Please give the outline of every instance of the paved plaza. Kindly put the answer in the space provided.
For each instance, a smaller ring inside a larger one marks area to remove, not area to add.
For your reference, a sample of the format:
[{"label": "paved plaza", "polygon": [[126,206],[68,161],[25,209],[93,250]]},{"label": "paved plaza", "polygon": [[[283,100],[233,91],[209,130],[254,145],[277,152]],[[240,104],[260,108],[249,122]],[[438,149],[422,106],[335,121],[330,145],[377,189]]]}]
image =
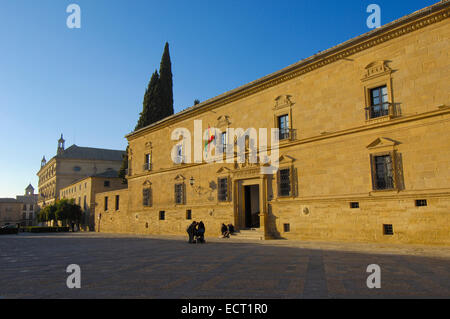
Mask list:
[{"label": "paved plaza", "polygon": [[[290,241],[244,241],[210,238],[206,244],[187,244],[184,237],[165,237],[121,235],[90,233],[60,234],[25,234],[0,236],[0,299],[17,298],[225,298],[428,298],[450,298],[450,247],[389,246],[384,245],[325,243],[310,243]],[[81,267],[81,289],[69,289],[66,285],[67,276],[66,267],[74,263]],[[369,275],[366,271],[369,264],[378,264],[381,268],[381,289],[369,289],[365,283]]]}]

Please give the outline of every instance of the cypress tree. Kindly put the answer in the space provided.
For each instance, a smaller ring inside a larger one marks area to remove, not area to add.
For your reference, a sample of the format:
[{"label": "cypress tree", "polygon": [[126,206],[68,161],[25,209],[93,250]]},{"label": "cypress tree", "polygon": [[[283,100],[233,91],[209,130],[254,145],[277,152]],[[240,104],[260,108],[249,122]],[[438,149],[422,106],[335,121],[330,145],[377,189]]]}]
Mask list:
[{"label": "cypress tree", "polygon": [[173,84],[172,77],[171,62],[169,48],[169,44],[166,42],[163,54],[160,65],[160,79],[159,81],[160,85],[161,109],[161,119],[174,114],[173,101]]},{"label": "cypress tree", "polygon": [[140,117],[136,126],[135,130],[145,127],[158,120],[159,96],[159,76],[157,71],[155,71],[152,76],[149,82],[148,86],[144,95],[143,105],[143,109],[141,113],[140,112]]},{"label": "cypress tree", "polygon": [[129,146],[127,146],[125,154],[123,156],[123,160],[120,168],[118,173],[118,177],[122,178],[122,180],[123,184],[127,184],[126,173],[127,168],[128,170],[128,156]]},{"label": "cypress tree", "polygon": [[[150,80],[144,96],[143,105],[143,109],[141,113],[137,124],[135,130],[140,129],[174,114],[173,103],[173,86],[170,55],[168,42],[166,42],[160,65],[160,72],[155,71]],[[121,177],[125,183],[127,182],[125,174],[128,167],[128,146],[126,153],[123,157],[122,165],[119,171],[119,177]]]}]

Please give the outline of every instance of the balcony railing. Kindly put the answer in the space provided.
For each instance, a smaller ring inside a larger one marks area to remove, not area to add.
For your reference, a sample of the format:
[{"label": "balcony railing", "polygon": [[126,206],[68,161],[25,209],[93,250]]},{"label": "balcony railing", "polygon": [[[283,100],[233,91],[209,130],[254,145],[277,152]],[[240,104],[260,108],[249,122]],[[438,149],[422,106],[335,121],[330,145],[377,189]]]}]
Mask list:
[{"label": "balcony railing", "polygon": [[285,141],[289,140],[291,141],[296,139],[296,134],[297,130],[293,129],[286,128],[284,129],[279,129],[279,140],[281,141]]},{"label": "balcony railing", "polygon": [[384,117],[388,117],[392,118],[393,117],[398,116],[399,111],[395,104],[391,103],[386,103],[382,105],[381,105],[366,107],[365,110],[366,116],[366,120],[369,120]]},{"label": "balcony railing", "polygon": [[145,163],[143,166],[143,170],[145,171],[149,171],[153,168],[152,167],[151,163]]}]

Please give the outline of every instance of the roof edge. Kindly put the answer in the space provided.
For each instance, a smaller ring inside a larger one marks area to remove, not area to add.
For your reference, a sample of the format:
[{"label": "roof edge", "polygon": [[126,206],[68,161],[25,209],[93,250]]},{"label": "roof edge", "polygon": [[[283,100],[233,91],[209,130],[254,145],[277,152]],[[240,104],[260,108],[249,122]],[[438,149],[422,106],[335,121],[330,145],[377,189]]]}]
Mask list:
[{"label": "roof edge", "polygon": [[[450,0],[441,0],[441,1],[395,20],[380,27],[346,41],[286,67],[280,70],[253,81],[214,97],[169,116],[163,119],[138,130],[129,133],[124,137],[129,140],[139,136],[146,132],[156,128],[165,123],[173,121],[182,120],[183,116],[193,113],[206,111],[210,108],[217,106],[222,102],[226,103],[234,97],[240,98],[239,95],[263,85],[269,85],[271,81],[276,80],[310,65],[340,51],[353,47],[358,44],[402,26],[425,17],[438,13],[450,6]],[[421,28],[442,20],[432,21],[428,24],[421,25],[420,28],[414,28],[407,33],[415,31]],[[446,12],[443,19],[448,18],[448,13]],[[360,51],[355,52],[344,56],[346,57],[354,54]],[[248,92],[247,96],[256,92]],[[330,64],[325,62],[322,66]],[[406,33],[402,33],[396,36],[400,36]],[[298,76],[294,74],[291,78]]]}]

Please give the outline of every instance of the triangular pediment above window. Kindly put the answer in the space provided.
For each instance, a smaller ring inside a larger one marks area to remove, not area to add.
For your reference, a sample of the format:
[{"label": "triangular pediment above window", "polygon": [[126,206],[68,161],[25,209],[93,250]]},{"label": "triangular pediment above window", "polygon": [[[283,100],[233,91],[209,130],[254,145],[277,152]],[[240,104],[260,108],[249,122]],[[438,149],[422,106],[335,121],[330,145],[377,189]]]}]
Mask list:
[{"label": "triangular pediment above window", "polygon": [[177,181],[184,181],[186,179],[183,175],[179,174],[175,177],[176,182]]},{"label": "triangular pediment above window", "polygon": [[222,167],[215,173],[220,174],[224,174],[232,172],[230,171],[232,170],[227,167],[224,166]]},{"label": "triangular pediment above window", "polygon": [[143,186],[151,186],[152,184],[149,180],[145,180],[145,183],[144,181]]},{"label": "triangular pediment above window", "polygon": [[393,147],[399,144],[401,144],[400,143],[394,140],[387,138],[381,137],[376,139],[366,147],[369,149],[371,149],[385,147]]},{"label": "triangular pediment above window", "polygon": [[286,154],[284,154],[279,157],[279,163],[293,163],[295,160],[296,159]]}]

